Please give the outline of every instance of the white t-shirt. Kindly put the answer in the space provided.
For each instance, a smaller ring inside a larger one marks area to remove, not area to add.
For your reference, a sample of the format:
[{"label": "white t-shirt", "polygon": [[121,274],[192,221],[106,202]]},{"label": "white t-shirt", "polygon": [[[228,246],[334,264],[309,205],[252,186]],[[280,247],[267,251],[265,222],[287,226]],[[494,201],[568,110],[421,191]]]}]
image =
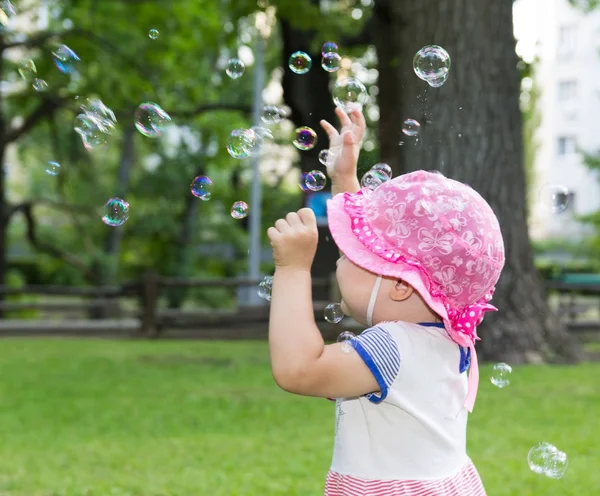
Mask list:
[{"label": "white t-shirt", "polygon": [[354,348],[370,369],[380,386],[381,393],[337,400],[335,448],[331,469],[332,473],[373,480],[411,480],[432,481],[454,476],[470,462],[466,449],[466,430],[468,413],[464,405],[467,394],[467,370],[471,355],[451,340],[442,325],[415,324],[400,322],[385,322],[368,329],[351,341]]}]

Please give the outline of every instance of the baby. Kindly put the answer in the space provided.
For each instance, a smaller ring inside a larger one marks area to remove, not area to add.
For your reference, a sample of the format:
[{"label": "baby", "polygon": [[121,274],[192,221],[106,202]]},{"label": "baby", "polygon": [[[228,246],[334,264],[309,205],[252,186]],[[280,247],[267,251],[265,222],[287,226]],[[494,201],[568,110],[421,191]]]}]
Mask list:
[{"label": "baby", "polygon": [[313,317],[310,270],[317,247],[318,233],[314,213],[308,208],[289,214],[267,230],[275,261],[269,329],[269,342],[273,376],[279,387],[294,394],[337,399],[337,419],[333,460],[325,484],[325,496],[399,495],[430,496],[480,496],[486,494],[478,472],[466,452],[466,431],[468,412],[472,411],[478,387],[478,366],[475,352],[476,330],[485,312],[496,309],[489,304],[504,263],[504,246],[497,218],[485,200],[470,187],[436,173],[419,171],[391,179],[372,191],[360,188],[356,175],[357,160],[365,124],[361,111],[354,111],[349,115],[337,109],[342,125],[341,133],[324,120],[321,124],[330,137],[330,148],[336,152],[336,160],[328,169],[334,196],[328,203],[328,223],[333,238],[342,255],[336,265],[343,312],[368,328],[351,341],[350,354],[341,343],[326,345]]}]

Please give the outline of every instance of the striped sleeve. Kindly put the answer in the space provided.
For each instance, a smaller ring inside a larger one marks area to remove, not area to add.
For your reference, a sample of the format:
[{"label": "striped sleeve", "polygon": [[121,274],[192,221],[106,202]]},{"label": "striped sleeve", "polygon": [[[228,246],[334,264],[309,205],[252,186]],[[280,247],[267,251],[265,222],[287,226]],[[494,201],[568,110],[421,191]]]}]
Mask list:
[{"label": "striped sleeve", "polygon": [[374,327],[364,331],[361,334],[351,341],[352,345],[362,359],[369,368],[379,385],[381,392],[380,396],[373,393],[367,394],[365,397],[374,403],[380,403],[386,398],[388,391],[395,379],[399,371],[400,365],[400,353],[396,342],[388,331],[380,327]]}]

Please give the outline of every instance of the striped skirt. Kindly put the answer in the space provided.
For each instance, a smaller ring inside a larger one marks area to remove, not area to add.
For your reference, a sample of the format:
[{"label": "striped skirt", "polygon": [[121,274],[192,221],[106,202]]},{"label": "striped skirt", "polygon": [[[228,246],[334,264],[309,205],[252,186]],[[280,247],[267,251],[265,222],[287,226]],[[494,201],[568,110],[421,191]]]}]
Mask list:
[{"label": "striped skirt", "polygon": [[443,479],[422,481],[416,480],[379,480],[363,479],[330,471],[327,476],[324,496],[487,496],[479,475],[473,463],[469,462],[461,471],[454,475]]}]

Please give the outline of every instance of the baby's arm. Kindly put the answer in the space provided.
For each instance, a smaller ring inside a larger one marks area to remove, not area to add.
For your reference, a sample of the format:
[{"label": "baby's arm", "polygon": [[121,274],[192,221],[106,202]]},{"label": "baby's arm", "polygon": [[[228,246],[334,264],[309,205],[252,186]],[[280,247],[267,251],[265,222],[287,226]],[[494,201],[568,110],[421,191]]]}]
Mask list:
[{"label": "baby's arm", "polygon": [[341,132],[337,131],[335,127],[325,120],[321,120],[321,125],[329,137],[330,145],[330,151],[334,157],[333,162],[327,165],[327,171],[332,183],[332,195],[345,192],[355,193],[361,188],[357,178],[357,166],[360,149],[366,126],[365,120],[361,110],[354,110],[348,115],[338,106],[336,113],[342,125]]},{"label": "baby's arm", "polygon": [[291,213],[279,220],[267,232],[272,245],[275,264],[269,325],[269,341],[273,378],[282,389],[298,394],[321,397],[344,397],[359,396],[381,390],[381,384],[369,363],[358,353],[344,353],[339,344],[325,346],[323,338],[315,322],[311,290],[312,284],[310,271],[317,245],[318,233],[314,211],[302,208],[298,213]]}]

